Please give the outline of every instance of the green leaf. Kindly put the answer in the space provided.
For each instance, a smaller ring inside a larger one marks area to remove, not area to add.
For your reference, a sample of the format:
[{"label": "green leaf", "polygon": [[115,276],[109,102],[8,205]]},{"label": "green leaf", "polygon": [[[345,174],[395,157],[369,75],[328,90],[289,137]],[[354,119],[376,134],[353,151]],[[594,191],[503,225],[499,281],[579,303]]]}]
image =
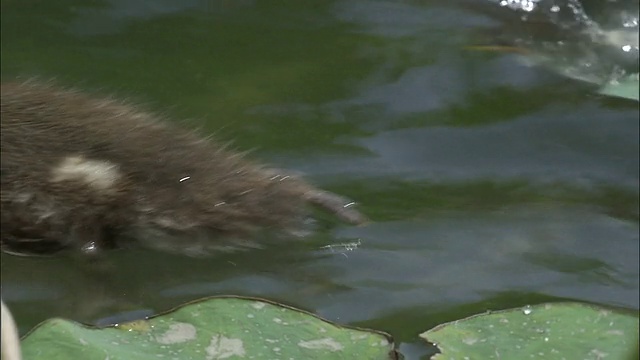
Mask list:
[{"label": "green leaf", "polygon": [[602,87],[598,91],[599,93],[604,95],[618,97],[635,100],[637,101],[640,100],[640,79],[639,74],[634,74],[608,83]]},{"label": "green leaf", "polygon": [[71,359],[127,360],[134,359],[361,359],[395,359],[392,338],[384,333],[355,328],[342,327],[300,310],[259,299],[232,297],[215,297],[193,302],[147,320],[137,321],[104,328],[95,328],[62,319],[51,319],[42,323],[24,337],[22,343],[24,359],[66,360]]},{"label": "green leaf", "polygon": [[637,349],[639,317],[630,314],[578,303],[553,303],[476,315],[468,318],[440,325],[420,335],[423,338],[437,346],[441,352],[432,358],[436,359],[599,359],[627,359]]}]

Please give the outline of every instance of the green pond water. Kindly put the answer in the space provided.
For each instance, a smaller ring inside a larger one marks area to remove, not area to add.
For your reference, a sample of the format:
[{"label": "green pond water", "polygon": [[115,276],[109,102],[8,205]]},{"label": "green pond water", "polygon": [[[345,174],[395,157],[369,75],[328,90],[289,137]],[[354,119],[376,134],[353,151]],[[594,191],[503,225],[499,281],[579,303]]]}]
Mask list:
[{"label": "green pond water", "polygon": [[463,1],[229,1],[165,0],[24,1],[2,0],[2,78],[54,78],[60,83],[123,97],[175,119],[188,119],[241,150],[253,150],[251,157],[275,166],[299,171],[315,184],[353,199],[374,222],[364,227],[350,227],[320,213],[316,232],[302,241],[273,246],[251,252],[198,259],[141,250],[111,253],[109,277],[88,272],[75,260],[67,257],[38,259],[2,255],[2,297],[13,311],[22,333],[46,318],[56,316],[100,324],[157,313],[196,298],[224,294],[259,296],[297,306],[337,322],[390,331],[407,359],[419,359],[432,350],[416,336],[437,324],[481,312],[557,300],[570,299],[638,310],[639,304],[639,141],[638,102],[595,96],[592,87],[525,64],[513,53],[472,51],[467,47],[481,43],[480,33],[516,25],[481,9],[489,3],[467,7]]}]

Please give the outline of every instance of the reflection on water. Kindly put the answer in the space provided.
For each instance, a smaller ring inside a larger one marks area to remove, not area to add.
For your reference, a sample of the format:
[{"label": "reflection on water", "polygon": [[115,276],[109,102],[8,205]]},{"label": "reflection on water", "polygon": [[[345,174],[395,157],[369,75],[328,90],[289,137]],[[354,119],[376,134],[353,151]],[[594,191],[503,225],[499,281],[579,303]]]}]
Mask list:
[{"label": "reflection on water", "polygon": [[[417,177],[446,181],[490,178],[498,180],[509,180],[513,178],[526,178],[530,181],[565,181],[579,186],[589,182],[615,182],[632,190],[637,187],[637,175],[639,170],[637,153],[626,156],[626,152],[637,143],[638,122],[632,119],[634,112],[612,113],[606,109],[588,108],[581,110],[544,110],[510,122],[476,128],[439,127],[431,128],[413,128],[383,132],[362,142],[377,156],[371,169],[389,169],[396,173]],[[596,117],[592,120],[587,119],[586,113]]]},{"label": "reflection on water", "polygon": [[[375,222],[364,228],[349,227],[321,218],[318,233],[301,242],[284,244],[263,250],[199,260],[145,251],[114,253],[104,269],[96,270],[72,258],[39,259],[2,256],[2,297],[12,308],[23,332],[44,318],[60,315],[83,321],[105,323],[120,316],[134,317],[165,309],[199,297],[220,294],[259,295],[311,310],[331,319],[390,331],[400,340],[408,358],[417,358],[426,350],[415,335],[440,322],[486,310],[566,298],[638,309],[639,130],[637,102],[614,101],[592,96],[590,87],[523,64],[514,54],[468,51],[489,28],[506,34],[524,21],[510,12],[502,13],[494,1],[410,2],[347,0],[331,2],[175,1],[102,1],[95,5],[69,0],[49,4],[45,14],[19,2],[3,1],[2,76],[28,75],[56,76],[63,82],[130,95],[177,117],[197,117],[222,138],[235,138],[240,149],[258,148],[253,155],[275,165],[305,172],[314,182],[357,200]],[[327,245],[358,243],[354,250]],[[596,19],[610,30],[612,22]]]},{"label": "reflection on water", "polygon": [[117,33],[125,30],[126,26],[132,21],[147,20],[157,17],[170,15],[187,11],[196,11],[218,15],[229,15],[234,11],[240,11],[245,7],[253,5],[254,0],[217,1],[205,0],[185,0],[181,1],[169,0],[156,0],[151,2],[120,0],[106,0],[101,8],[86,7],[84,3],[70,8],[76,16],[67,28],[76,36],[91,36]]}]

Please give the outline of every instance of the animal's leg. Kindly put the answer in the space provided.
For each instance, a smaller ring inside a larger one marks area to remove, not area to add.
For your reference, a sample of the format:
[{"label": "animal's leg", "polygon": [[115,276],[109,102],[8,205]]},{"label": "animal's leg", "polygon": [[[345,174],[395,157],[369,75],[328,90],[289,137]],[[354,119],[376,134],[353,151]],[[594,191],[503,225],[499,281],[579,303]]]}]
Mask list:
[{"label": "animal's leg", "polygon": [[355,225],[364,225],[370,221],[365,216],[355,208],[356,203],[334,193],[318,189],[302,180],[295,172],[289,170],[275,169],[266,169],[267,173],[275,178],[279,178],[283,180],[290,178],[298,182],[297,186],[301,186],[301,191],[303,199],[309,203],[330,212],[342,220]]},{"label": "animal's leg", "polygon": [[344,221],[357,225],[364,225],[370,221],[360,212],[355,207],[355,203],[339,195],[326,191],[315,189],[310,189],[303,194],[304,199],[309,202],[334,214]]}]

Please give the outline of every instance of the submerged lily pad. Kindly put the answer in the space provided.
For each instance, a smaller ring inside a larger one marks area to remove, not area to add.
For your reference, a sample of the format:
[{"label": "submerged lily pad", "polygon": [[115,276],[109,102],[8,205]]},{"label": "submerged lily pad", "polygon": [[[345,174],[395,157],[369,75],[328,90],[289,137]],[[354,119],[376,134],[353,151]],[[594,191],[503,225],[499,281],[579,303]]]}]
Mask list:
[{"label": "submerged lily pad", "polygon": [[638,340],[638,316],[580,303],[553,303],[476,315],[468,318],[440,325],[420,335],[423,338],[437,346],[441,352],[432,358],[436,359],[605,359],[628,359],[636,348]]},{"label": "submerged lily pad", "polygon": [[390,336],[384,333],[355,328],[342,327],[300,310],[259,299],[232,297],[215,297],[193,302],[147,320],[132,322],[104,328],[96,328],[61,319],[51,319],[42,323],[24,337],[22,343],[24,359],[87,359],[186,359],[395,359],[394,345]]}]

